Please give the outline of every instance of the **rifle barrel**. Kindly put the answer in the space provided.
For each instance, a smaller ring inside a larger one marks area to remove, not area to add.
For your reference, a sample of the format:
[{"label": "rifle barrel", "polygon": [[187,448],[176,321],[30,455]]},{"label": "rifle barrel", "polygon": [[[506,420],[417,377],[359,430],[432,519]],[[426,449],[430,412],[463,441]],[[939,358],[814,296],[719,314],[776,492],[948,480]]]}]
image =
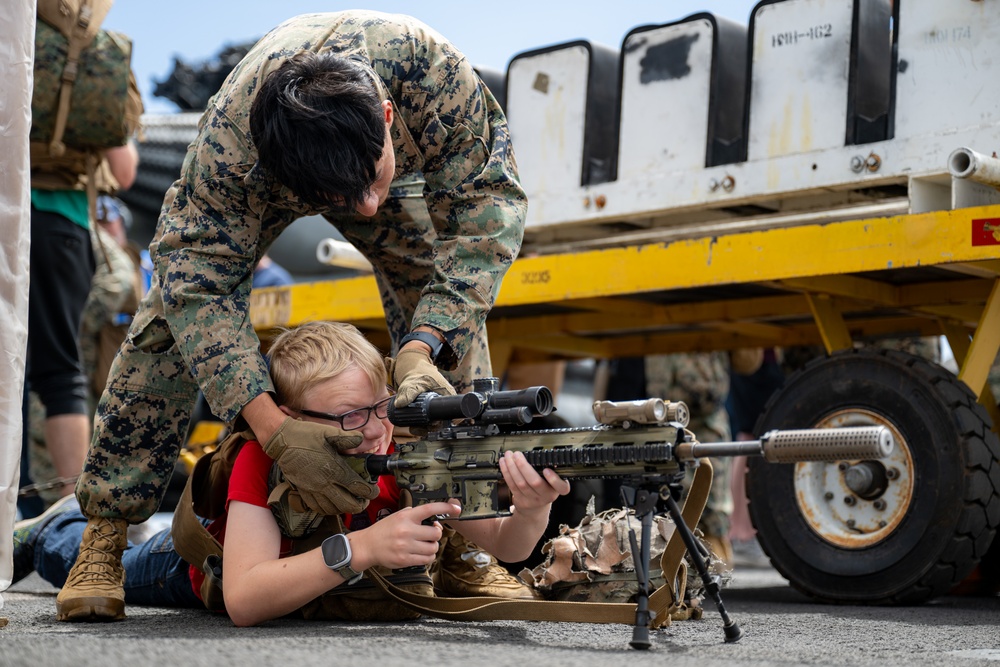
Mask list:
[{"label": "rifle barrel", "polygon": [[774,430],[765,433],[760,440],[752,441],[713,443],[684,443],[677,446],[677,457],[683,460],[692,460],[704,457],[747,456],[761,456],[770,462],[783,463],[821,461],[860,460],[886,458],[892,453],[894,442],[891,432],[884,426],[870,426],[827,429],[808,429]]}]

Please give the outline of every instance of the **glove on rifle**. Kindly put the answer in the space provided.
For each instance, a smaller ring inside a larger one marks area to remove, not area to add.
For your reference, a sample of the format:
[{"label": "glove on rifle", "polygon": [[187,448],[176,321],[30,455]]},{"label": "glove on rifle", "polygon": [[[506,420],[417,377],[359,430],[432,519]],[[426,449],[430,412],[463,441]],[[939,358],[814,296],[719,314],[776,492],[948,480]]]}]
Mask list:
[{"label": "glove on rifle", "polygon": [[362,512],[371,500],[379,495],[378,485],[370,484],[347,465],[339,453],[359,446],[362,441],[361,435],[350,435],[336,427],[298,420],[288,417],[263,446],[264,452],[279,464],[284,475],[294,488],[305,507],[324,515]]},{"label": "glove on rifle", "polygon": [[421,393],[430,391],[443,395],[455,395],[455,390],[434,364],[427,353],[421,350],[413,349],[407,349],[398,353],[392,365],[392,371],[391,375],[397,389],[394,405],[399,408],[409,405]]}]

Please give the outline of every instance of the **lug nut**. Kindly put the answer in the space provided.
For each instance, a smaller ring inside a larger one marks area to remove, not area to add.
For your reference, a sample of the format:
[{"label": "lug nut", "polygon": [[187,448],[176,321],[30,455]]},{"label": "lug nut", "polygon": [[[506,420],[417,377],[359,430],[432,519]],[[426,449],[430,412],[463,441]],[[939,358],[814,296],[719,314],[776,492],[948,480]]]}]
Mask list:
[{"label": "lug nut", "polygon": [[880,511],[885,510],[886,506],[886,502],[882,499],[878,499],[874,501],[873,505],[875,509]]},{"label": "lug nut", "polygon": [[853,506],[857,503],[856,499],[852,496],[845,496],[844,499],[844,503],[849,506]]}]

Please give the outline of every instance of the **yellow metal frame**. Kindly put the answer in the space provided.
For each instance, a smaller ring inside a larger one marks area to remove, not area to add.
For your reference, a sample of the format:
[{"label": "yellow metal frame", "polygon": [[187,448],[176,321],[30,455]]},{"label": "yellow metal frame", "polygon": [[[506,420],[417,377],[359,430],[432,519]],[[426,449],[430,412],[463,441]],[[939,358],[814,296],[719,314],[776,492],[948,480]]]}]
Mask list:
[{"label": "yellow metal frame", "polygon": [[[764,230],[669,242],[519,258],[509,270],[488,324],[494,371],[500,373],[509,360],[532,361],[587,357],[596,358],[745,347],[822,344],[830,351],[847,348],[861,338],[947,334],[965,381],[996,416],[996,404],[986,386],[986,375],[1000,347],[1000,245],[972,245],[972,227],[979,220],[1000,217],[1000,205],[954,210]],[[353,322],[385,350],[389,344],[375,278],[368,276],[254,291],[250,316],[259,332],[318,319]]]}]

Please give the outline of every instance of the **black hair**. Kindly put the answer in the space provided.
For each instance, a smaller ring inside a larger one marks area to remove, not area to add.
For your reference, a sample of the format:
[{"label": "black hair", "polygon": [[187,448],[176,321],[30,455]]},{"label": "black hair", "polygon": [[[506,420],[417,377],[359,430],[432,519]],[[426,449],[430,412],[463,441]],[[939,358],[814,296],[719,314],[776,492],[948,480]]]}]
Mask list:
[{"label": "black hair", "polygon": [[374,83],[360,65],[329,53],[302,52],[292,57],[265,78],[251,106],[250,117],[251,137],[257,149],[259,164],[279,182],[289,188],[305,202],[318,208],[329,207],[352,210],[367,197],[376,178],[376,163],[382,155],[386,136],[384,115]]}]

